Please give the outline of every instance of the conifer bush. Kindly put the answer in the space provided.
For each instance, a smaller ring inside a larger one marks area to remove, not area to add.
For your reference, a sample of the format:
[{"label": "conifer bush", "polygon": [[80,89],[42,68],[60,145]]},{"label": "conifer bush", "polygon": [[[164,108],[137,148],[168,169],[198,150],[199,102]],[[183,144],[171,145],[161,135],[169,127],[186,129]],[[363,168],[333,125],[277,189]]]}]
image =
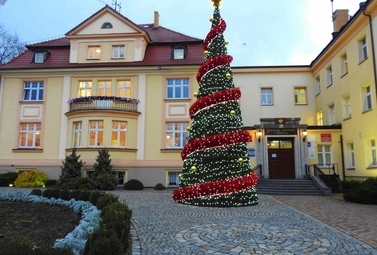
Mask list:
[{"label": "conifer bush", "polygon": [[18,176],[18,173],[16,172],[8,172],[6,173],[0,174],[0,187],[8,187],[10,183],[11,184],[15,184],[14,183]]},{"label": "conifer bush", "polygon": [[59,178],[58,182],[58,186],[61,188],[73,190],[78,188],[78,182],[80,181],[81,177],[81,170],[85,163],[80,159],[81,155],[77,155],[77,148],[73,148],[72,152],[70,155],[66,156],[64,161],[62,162],[63,166],[61,167],[62,173]]},{"label": "conifer bush", "polygon": [[89,179],[89,186],[91,189],[100,190],[114,190],[118,182],[117,180],[115,171],[112,170],[112,168],[110,156],[107,149],[105,148],[103,149],[98,151],[98,156],[96,157],[96,161],[94,165],[93,166],[94,171],[90,178]]},{"label": "conifer bush", "polygon": [[377,204],[377,177],[375,178],[370,178],[363,180],[349,180],[341,181],[341,189],[340,189],[343,194],[344,201],[345,200],[351,202],[366,204]]}]

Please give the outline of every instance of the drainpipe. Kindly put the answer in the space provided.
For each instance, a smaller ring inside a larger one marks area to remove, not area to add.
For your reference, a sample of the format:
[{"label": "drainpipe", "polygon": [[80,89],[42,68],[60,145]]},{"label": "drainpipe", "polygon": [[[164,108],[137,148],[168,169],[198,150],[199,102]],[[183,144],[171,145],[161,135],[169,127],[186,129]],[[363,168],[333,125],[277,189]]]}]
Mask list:
[{"label": "drainpipe", "polygon": [[341,150],[342,166],[343,180],[346,180],[345,163],[344,151],[343,140],[343,135],[340,135],[340,142]]},{"label": "drainpipe", "polygon": [[372,47],[372,55],[374,75],[374,79],[376,91],[376,96],[377,94],[377,77],[375,52],[374,41],[373,31],[372,18],[370,14],[366,12],[366,8],[367,6],[366,2],[361,2],[359,5],[363,12],[363,15],[367,16],[369,20],[369,25],[371,37]]}]

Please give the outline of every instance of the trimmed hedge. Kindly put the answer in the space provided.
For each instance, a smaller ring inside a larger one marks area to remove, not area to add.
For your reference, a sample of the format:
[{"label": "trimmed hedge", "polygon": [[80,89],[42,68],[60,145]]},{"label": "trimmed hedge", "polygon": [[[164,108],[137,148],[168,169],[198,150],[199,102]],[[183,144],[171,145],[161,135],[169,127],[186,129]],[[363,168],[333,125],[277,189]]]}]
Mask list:
[{"label": "trimmed hedge", "polygon": [[377,177],[375,178],[370,178],[363,180],[349,180],[341,181],[341,187],[340,189],[343,194],[344,201],[345,200],[351,202],[365,204],[377,204]]},{"label": "trimmed hedge", "polygon": [[18,173],[16,172],[8,172],[6,173],[0,174],[0,187],[8,187],[10,183],[11,184],[15,184],[14,183],[18,176]]},{"label": "trimmed hedge", "polygon": [[160,183],[159,183],[155,185],[154,190],[165,190],[166,189],[164,185]]},{"label": "trimmed hedge", "polygon": [[144,185],[139,180],[135,179],[132,179],[128,181],[123,185],[123,189],[126,190],[142,190],[144,189]]}]

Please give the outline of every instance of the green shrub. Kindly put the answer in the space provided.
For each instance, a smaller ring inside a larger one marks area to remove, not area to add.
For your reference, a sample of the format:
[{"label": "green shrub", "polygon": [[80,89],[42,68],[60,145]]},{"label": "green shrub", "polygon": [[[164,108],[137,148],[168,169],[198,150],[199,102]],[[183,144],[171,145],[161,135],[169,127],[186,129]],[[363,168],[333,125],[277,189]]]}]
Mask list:
[{"label": "green shrub", "polygon": [[87,190],[81,190],[77,197],[77,200],[85,201],[89,201],[90,199],[91,192]]},{"label": "green shrub", "polygon": [[81,178],[77,178],[76,183],[76,185],[75,185],[77,189],[84,190],[89,190],[90,188],[89,183],[89,179],[85,177],[79,177]]},{"label": "green shrub", "polygon": [[42,190],[38,189],[34,189],[30,192],[29,196],[30,195],[42,196]]},{"label": "green shrub", "polygon": [[369,178],[365,180],[346,180],[341,182],[341,191],[343,194],[344,200],[351,202],[366,204],[377,204],[377,178]]},{"label": "green shrub", "polygon": [[166,189],[164,185],[160,183],[159,183],[155,185],[154,190],[165,190]]},{"label": "green shrub", "polygon": [[101,254],[105,255],[109,254],[114,255],[124,255],[123,245],[121,241],[117,236],[114,230],[111,229],[99,228],[90,235],[86,244],[84,251],[84,255],[97,255]]},{"label": "green shrub", "polygon": [[46,179],[45,186],[46,187],[55,187],[53,188],[57,187],[57,180],[53,179],[48,179],[47,181]]},{"label": "green shrub", "polygon": [[72,190],[70,193],[70,199],[74,199],[77,200],[77,198],[79,195],[81,191],[79,190]]},{"label": "green shrub", "polygon": [[42,191],[42,196],[48,198],[50,198],[50,195],[51,189],[49,188],[46,189]]},{"label": "green shrub", "polygon": [[98,200],[96,205],[98,209],[102,210],[103,208],[112,203],[117,203],[119,201],[117,196],[116,196],[112,194],[107,193],[103,193],[103,194]]},{"label": "green shrub", "polygon": [[48,179],[48,177],[45,173],[41,172],[36,169],[34,169],[30,171],[25,171],[19,174],[14,184],[15,187],[30,188],[39,187],[43,187]]},{"label": "green shrub", "polygon": [[50,189],[49,198],[53,198],[57,199],[61,197],[59,197],[60,190],[55,188],[54,189]]},{"label": "green shrub", "polygon": [[15,184],[14,183],[18,176],[18,173],[16,172],[10,172],[6,173],[0,174],[0,187],[8,187],[10,183],[11,184]]},{"label": "green shrub", "polygon": [[52,255],[72,255],[72,253],[70,249],[59,249],[49,248],[45,249],[45,248],[34,249],[34,251],[30,245],[14,242],[8,240],[5,242],[0,242],[0,254],[3,255],[47,255],[45,254]]},{"label": "green shrub", "polygon": [[99,191],[92,191],[90,197],[89,201],[94,205],[97,206],[97,203],[100,197],[103,196],[104,193]]},{"label": "green shrub", "polygon": [[144,189],[144,185],[140,181],[135,179],[132,179],[128,181],[123,185],[123,189],[126,190],[142,190]]},{"label": "green shrub", "polygon": [[70,200],[70,191],[68,190],[60,190],[59,193],[59,198],[63,199],[64,200]]}]

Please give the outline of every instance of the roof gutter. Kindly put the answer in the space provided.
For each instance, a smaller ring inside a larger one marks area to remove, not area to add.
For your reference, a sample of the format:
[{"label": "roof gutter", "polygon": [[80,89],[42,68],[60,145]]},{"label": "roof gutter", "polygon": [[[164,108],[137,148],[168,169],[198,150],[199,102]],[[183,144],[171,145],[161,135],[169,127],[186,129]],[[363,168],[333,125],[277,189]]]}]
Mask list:
[{"label": "roof gutter", "polygon": [[371,42],[372,56],[373,66],[374,80],[376,92],[376,97],[377,95],[377,77],[376,60],[375,55],[374,38],[373,31],[372,18],[370,14],[366,12],[367,5],[366,2],[361,2],[359,5],[361,10],[362,10],[363,15],[368,17],[369,21],[369,25],[371,37]]}]

